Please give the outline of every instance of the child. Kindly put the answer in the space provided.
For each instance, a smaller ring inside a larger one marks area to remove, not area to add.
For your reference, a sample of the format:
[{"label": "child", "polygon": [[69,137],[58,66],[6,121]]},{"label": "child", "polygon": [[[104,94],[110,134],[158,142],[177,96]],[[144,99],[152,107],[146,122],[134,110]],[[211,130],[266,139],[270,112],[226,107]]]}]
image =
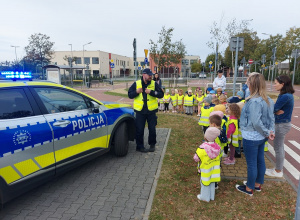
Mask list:
[{"label": "child", "polygon": [[[163,111],[164,109],[164,105],[163,98],[159,98],[161,99],[157,99],[159,108],[158,109],[159,111]],[[163,93],[164,92],[164,88],[162,88]]]},{"label": "child", "polygon": [[167,112],[169,112],[169,106],[170,98],[169,89],[166,89],[166,93],[165,93],[163,98],[164,106],[164,113]]},{"label": "child", "polygon": [[192,90],[188,90],[188,95],[186,95],[184,99],[184,103],[186,107],[186,114],[189,115],[193,115],[193,108],[194,96],[192,94]]},{"label": "child", "polygon": [[227,114],[229,115],[229,119],[227,125],[227,134],[228,142],[230,150],[230,156],[225,159],[224,164],[226,165],[230,165],[235,164],[235,157],[234,159],[235,151],[235,147],[239,147],[238,140],[238,120],[241,114],[239,106],[235,103],[228,105]]},{"label": "child", "polygon": [[203,92],[201,89],[199,90],[198,91],[197,101],[198,105],[198,115],[196,116],[200,116],[201,109],[204,97]]},{"label": "child", "polygon": [[194,97],[193,110],[196,114],[198,110],[198,105],[197,101],[198,93],[199,89],[197,88],[196,87],[195,92],[193,95]]},{"label": "child", "polygon": [[184,99],[183,90],[181,89],[179,89],[178,94],[178,113],[182,113],[183,114],[184,112],[183,107]]},{"label": "child", "polygon": [[219,99],[216,97],[212,99],[212,104],[217,105],[221,104],[220,103]]},{"label": "child", "polygon": [[205,92],[204,97],[206,97],[209,93],[210,95],[210,91],[214,89],[210,87],[208,87]]},{"label": "child", "polygon": [[[235,148],[235,158],[241,158],[241,152],[243,151],[242,148],[242,135],[240,127],[240,120],[238,120],[238,126],[239,130],[238,135],[238,139],[239,147],[237,148]],[[242,110],[242,109],[245,103],[243,102],[238,102],[237,105],[239,106],[240,110],[241,112]]]},{"label": "child", "polygon": [[226,146],[228,141],[226,134],[226,124],[224,120],[223,121],[224,113],[221,111],[212,111],[209,118],[210,127],[215,127],[219,129],[220,131],[220,135],[216,138],[215,142],[221,147],[220,155],[220,159],[222,158],[224,146]]},{"label": "child", "polygon": [[211,102],[212,100],[211,95],[208,95],[208,96],[204,98],[204,105],[201,109],[200,117],[198,123],[198,124],[203,126],[203,132],[205,135],[205,132],[209,125],[209,118],[210,114],[214,109],[215,108],[211,106]]},{"label": "child", "polygon": [[238,91],[237,94],[238,99],[239,97],[239,101],[245,103],[245,101],[243,97],[244,97],[244,92],[242,91]]},{"label": "child", "polygon": [[[220,176],[220,160],[219,156],[220,150],[220,146],[213,141],[220,135],[220,130],[216,128],[212,127],[206,130],[204,137],[206,142],[205,142],[198,147],[194,156],[194,160],[199,163],[201,161],[200,169],[201,173],[200,181],[201,183],[201,192],[196,196],[200,200],[209,202],[210,200],[214,200],[215,196],[215,183],[220,181],[221,177]],[[211,172],[207,172],[208,169]]]},{"label": "child", "polygon": [[171,96],[170,96],[172,104],[172,113],[176,113],[177,99],[177,95],[175,93],[175,89],[172,89],[171,92]]},{"label": "child", "polygon": [[[227,157],[228,147],[227,141],[228,143],[227,138],[227,133],[226,129],[228,118],[227,120],[226,113],[226,109],[225,105],[219,104],[221,105],[216,105],[214,108],[214,112],[217,111],[221,111],[223,114],[222,120],[221,127],[225,134],[224,140],[226,137],[226,140],[224,144],[223,143],[223,153],[222,157]],[[221,147],[222,149],[222,146],[220,146]]]},{"label": "child", "polygon": [[216,97],[217,95],[218,99],[222,94],[222,88],[218,88],[217,91]]},{"label": "child", "polygon": [[226,105],[228,103],[226,101],[227,99],[226,95],[222,94],[221,96],[220,94],[219,101],[220,99],[220,104]]}]

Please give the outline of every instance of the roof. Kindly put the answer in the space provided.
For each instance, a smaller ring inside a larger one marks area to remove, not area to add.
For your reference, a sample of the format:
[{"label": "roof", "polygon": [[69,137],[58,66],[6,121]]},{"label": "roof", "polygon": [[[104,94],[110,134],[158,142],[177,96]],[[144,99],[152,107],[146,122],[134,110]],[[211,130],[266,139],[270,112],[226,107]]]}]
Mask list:
[{"label": "roof", "polygon": [[[52,68],[67,69],[71,69],[71,67],[68,65],[46,65],[42,67],[46,69],[48,68]],[[77,65],[73,65],[72,68],[72,69],[84,69],[87,67]]]}]

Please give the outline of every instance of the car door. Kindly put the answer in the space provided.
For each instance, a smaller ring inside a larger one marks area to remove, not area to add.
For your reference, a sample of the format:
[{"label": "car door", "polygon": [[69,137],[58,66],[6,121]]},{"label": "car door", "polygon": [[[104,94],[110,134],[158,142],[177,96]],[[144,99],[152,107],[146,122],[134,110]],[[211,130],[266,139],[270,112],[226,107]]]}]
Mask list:
[{"label": "car door", "polygon": [[37,106],[31,94],[27,88],[17,87],[12,87],[8,88],[0,88],[0,138],[1,142],[0,149],[0,181],[5,181],[5,184],[1,186],[10,185],[14,185],[14,183],[19,183],[30,178],[38,175],[41,173],[53,176],[55,172],[55,162],[53,148],[53,138],[51,128]]},{"label": "car door", "polygon": [[44,115],[52,128],[54,135],[54,150],[56,165],[59,166],[100,151],[108,148],[108,144],[107,121],[105,114],[103,112],[93,113],[90,104],[91,103],[88,97],[65,88],[55,87],[35,87],[34,90],[45,107],[46,111]]}]

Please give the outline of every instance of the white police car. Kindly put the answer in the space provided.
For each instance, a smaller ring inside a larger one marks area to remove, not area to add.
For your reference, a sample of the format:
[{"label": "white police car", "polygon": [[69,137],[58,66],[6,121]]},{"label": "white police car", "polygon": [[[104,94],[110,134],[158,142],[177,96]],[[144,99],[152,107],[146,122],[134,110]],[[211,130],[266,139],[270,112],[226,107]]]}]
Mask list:
[{"label": "white police car", "polygon": [[111,150],[118,156],[125,156],[128,151],[129,140],[133,140],[135,135],[134,112],[130,105],[114,104],[110,103],[105,104],[79,91],[54,83],[42,81],[8,81],[0,80],[0,201],[0,205],[44,182],[53,177]]}]

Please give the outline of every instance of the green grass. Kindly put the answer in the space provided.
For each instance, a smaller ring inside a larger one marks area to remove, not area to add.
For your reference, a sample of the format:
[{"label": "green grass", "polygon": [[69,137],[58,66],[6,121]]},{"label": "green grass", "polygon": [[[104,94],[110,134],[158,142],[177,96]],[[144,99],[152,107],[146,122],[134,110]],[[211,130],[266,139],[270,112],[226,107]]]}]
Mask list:
[{"label": "green grass", "polygon": [[191,117],[165,114],[158,114],[158,127],[167,128],[171,128],[172,130],[163,162],[163,164],[156,191],[149,219],[211,219],[293,219],[295,211],[296,200],[297,194],[287,182],[266,181],[262,188],[262,192],[255,192],[254,196],[250,197],[244,194],[238,192],[235,188],[235,184],[242,184],[241,180],[234,180],[222,179],[216,192],[215,200],[208,203],[200,201],[195,196],[200,193],[200,188],[199,177],[196,173],[196,168],[197,164],[193,161],[193,156],[197,147],[199,146],[203,138],[202,130],[195,119]]}]

